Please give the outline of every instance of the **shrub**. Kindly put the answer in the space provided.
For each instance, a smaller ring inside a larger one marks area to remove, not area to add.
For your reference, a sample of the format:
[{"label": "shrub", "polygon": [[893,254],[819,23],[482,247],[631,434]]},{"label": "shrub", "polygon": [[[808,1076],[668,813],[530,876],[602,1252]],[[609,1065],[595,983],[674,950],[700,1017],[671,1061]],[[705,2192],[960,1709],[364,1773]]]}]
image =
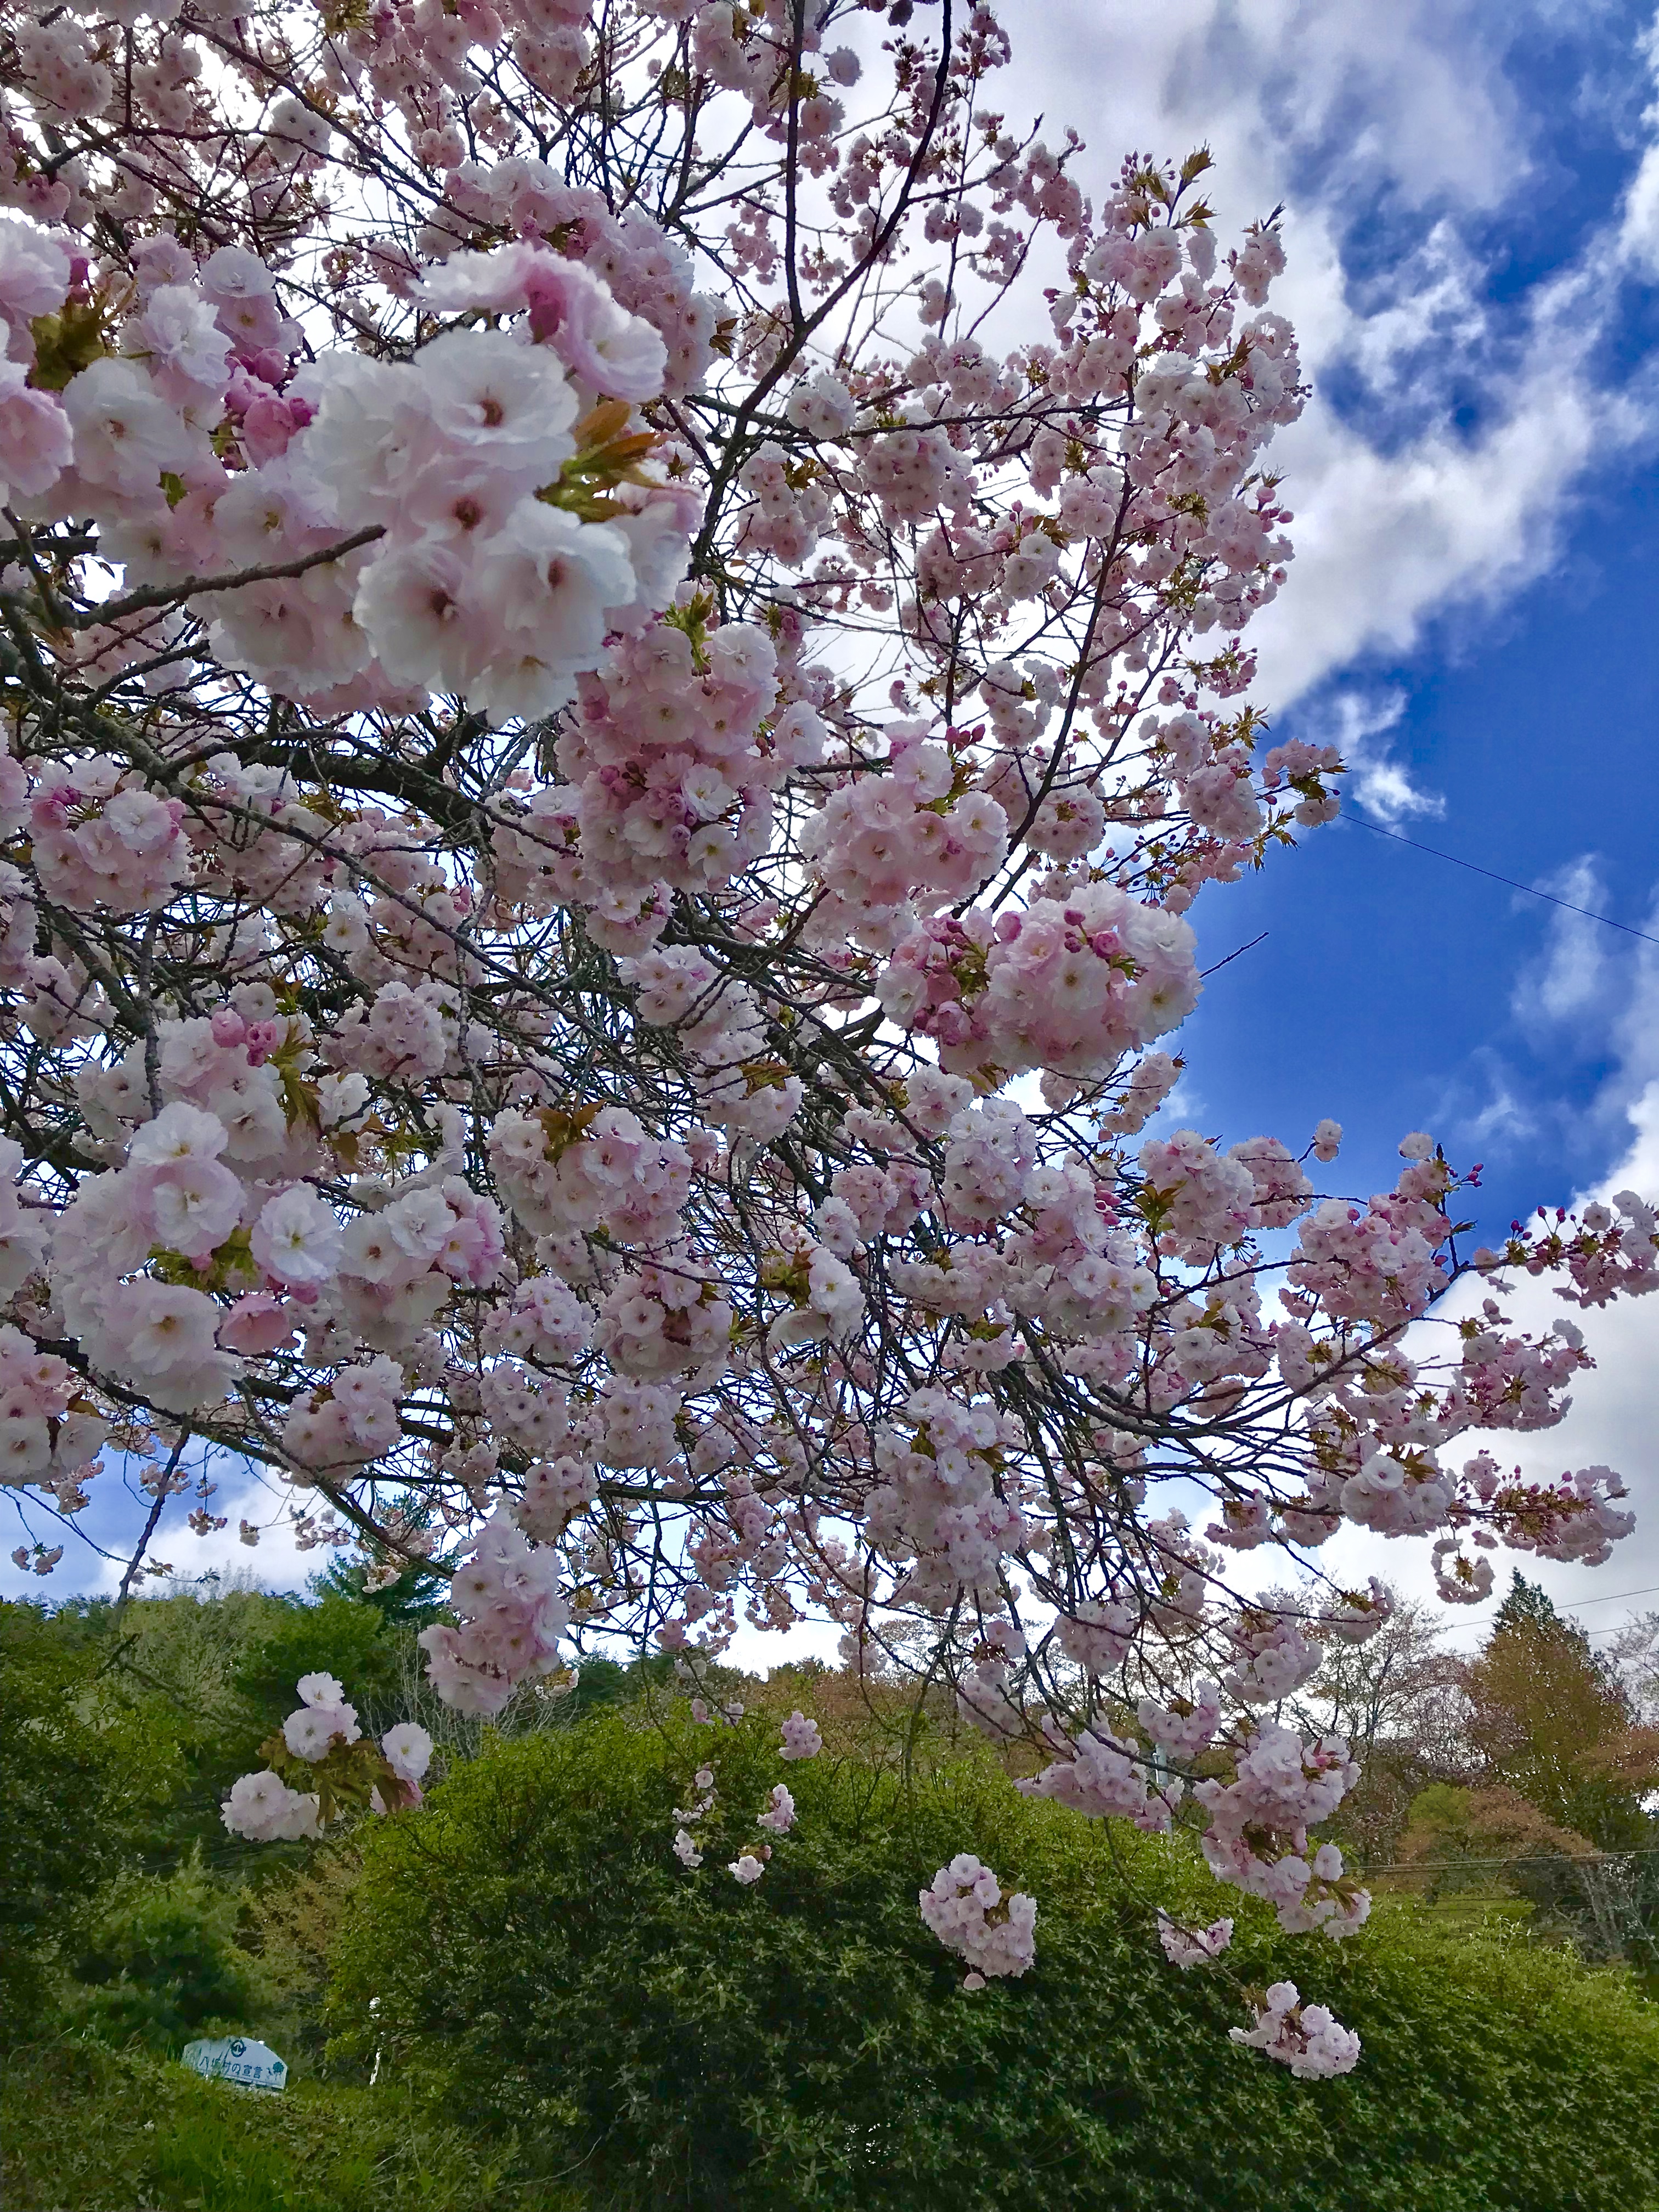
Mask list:
[{"label": "shrub", "polygon": [[[1251,1984],[1290,1974],[1365,2039],[1361,2069],[1340,2081],[1302,2085],[1225,2036],[1245,2014],[1233,1979],[1169,1968],[1151,1932],[1156,1902],[1212,1913],[1215,1893],[1184,1844],[1121,1835],[1020,1796],[982,1755],[955,1759],[906,1789],[896,1773],[852,1760],[789,1769],[800,1818],[756,1889],[742,1891],[723,1868],[780,1769],[775,1725],[750,1720],[732,1732],[647,1728],[627,1712],[496,1747],[434,1790],[425,1812],[366,1831],[364,1874],[335,1954],[334,2051],[364,2063],[380,2042],[389,2063],[477,2120],[538,2136],[550,2169],[576,2168],[603,2205],[976,2212],[1042,2201],[1047,2212],[1623,2212],[1659,2193],[1659,2020],[1620,1982],[1556,1957],[1478,1941],[1441,1942],[1409,1907],[1391,1907],[1344,1947],[1285,1939],[1249,1907],[1241,1912],[1233,1964]],[[1038,1899],[1037,1965],[1023,1980],[974,1993],[917,1916],[916,1892],[945,1858],[967,1848]],[[691,1875],[672,1858],[673,1813],[698,1762],[714,1754],[726,1826]]]},{"label": "shrub", "polygon": [[71,1955],[67,2017],[112,2045],[136,2039],[168,2049],[202,2032],[246,2024],[252,2020],[257,1989],[251,1964],[236,1945],[237,1900],[193,1859],[166,1878],[129,1871],[116,1878],[82,1922]]},{"label": "shrub", "polygon": [[86,1719],[79,1696],[91,1664],[74,1623],[56,1633],[49,1616],[34,1606],[0,1602],[0,2033],[9,2038],[40,2014],[48,1965],[66,1910],[95,1887],[108,1870],[119,1826],[111,1799],[124,1799],[126,1777],[121,1744]]}]

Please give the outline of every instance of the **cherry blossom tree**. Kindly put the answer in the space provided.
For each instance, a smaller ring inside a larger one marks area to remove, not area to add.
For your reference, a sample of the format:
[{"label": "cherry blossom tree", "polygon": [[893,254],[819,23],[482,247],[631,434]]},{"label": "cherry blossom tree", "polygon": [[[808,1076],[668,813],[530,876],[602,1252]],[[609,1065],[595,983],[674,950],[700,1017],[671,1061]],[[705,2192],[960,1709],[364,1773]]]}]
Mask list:
[{"label": "cherry blossom tree", "polygon": [[[1595,1564],[1631,1523],[1607,1468],[1526,1486],[1460,1436],[1550,1425],[1586,1352],[1571,1322],[1528,1339],[1502,1316],[1504,1270],[1548,1274],[1585,1305],[1659,1282],[1655,1216],[1635,1195],[1471,1249],[1470,1178],[1413,1133],[1393,1189],[1352,1196],[1333,1174],[1340,1132],[1142,1134],[1180,1076],[1168,1043],[1199,996],[1209,899],[1337,812],[1333,749],[1268,741],[1243,633],[1285,582],[1291,520],[1267,448],[1305,401],[1292,329],[1267,303],[1284,253],[1272,219],[1226,233],[1199,191],[1208,155],[1103,167],[1076,137],[1026,134],[994,105],[1008,40],[990,6],[828,0],[94,0],[9,5],[3,20],[0,404],[3,1090],[0,1480],[73,1517],[111,1454],[139,1468],[152,1504],[124,1586],[145,1571],[170,1498],[212,1529],[213,1455],[268,1469],[307,1540],[356,1544],[380,1578],[422,1561],[447,1575],[452,1619],[426,1638],[438,1691],[485,1714],[605,1638],[675,1651],[693,1679],[737,1631],[829,1616],[854,1664],[950,1684],[975,1724],[1041,1753],[1031,1788],[1087,1813],[1169,1826],[1194,1762],[1210,1865],[1297,1928],[1344,1934],[1367,1901],[1314,1827],[1353,1783],[1349,1745],[1265,1717],[1387,1617],[1386,1594],[1336,1585],[1318,1551],[1345,1522],[1429,1541],[1448,1598],[1484,1595],[1497,1546]],[[312,1677],[300,1713],[226,1814],[250,1832],[305,1833],[337,1808],[417,1797],[421,1748],[362,1742],[342,1685]],[[924,1908],[981,1978],[1030,1963],[1033,1905],[963,1857]],[[1352,2039],[1285,1984],[1260,2001],[1249,2040],[1305,2075],[1352,2064]],[[1231,1563],[1265,1545],[1304,1568],[1297,1599],[1253,1603]],[[1491,1277],[1482,1310],[1425,1346],[1425,1319],[1471,1269]]]}]

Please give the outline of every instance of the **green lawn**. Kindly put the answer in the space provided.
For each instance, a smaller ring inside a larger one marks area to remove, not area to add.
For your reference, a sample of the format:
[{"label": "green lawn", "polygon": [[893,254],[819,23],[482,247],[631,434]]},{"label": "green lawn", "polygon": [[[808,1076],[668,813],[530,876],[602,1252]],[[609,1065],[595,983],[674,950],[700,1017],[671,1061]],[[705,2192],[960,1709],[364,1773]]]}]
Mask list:
[{"label": "green lawn", "polygon": [[113,2054],[86,2043],[58,2041],[9,2052],[0,2087],[0,2142],[3,2142],[3,2203],[9,2212],[472,2212],[503,2202],[529,2212],[563,2212],[577,2201],[560,2191],[515,2183],[513,2143],[483,2146],[416,2112],[393,2088],[360,2089],[301,2081],[278,2096],[201,2080],[176,2062],[136,2052]]}]

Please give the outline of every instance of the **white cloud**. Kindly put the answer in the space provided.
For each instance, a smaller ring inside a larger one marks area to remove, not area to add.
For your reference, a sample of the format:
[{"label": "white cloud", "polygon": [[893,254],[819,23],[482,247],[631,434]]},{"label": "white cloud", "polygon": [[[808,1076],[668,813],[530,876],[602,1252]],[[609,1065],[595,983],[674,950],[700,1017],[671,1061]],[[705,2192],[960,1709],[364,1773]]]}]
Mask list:
[{"label": "white cloud", "polygon": [[1349,769],[1349,794],[1363,811],[1390,826],[1410,816],[1442,817],[1445,811],[1442,797],[1418,787],[1405,765],[1391,756],[1386,734],[1401,722],[1407,702],[1405,692],[1392,689],[1378,692],[1352,690],[1306,702],[1295,714],[1295,726],[1319,742],[1335,744]]},{"label": "white cloud", "polygon": [[[1659,144],[1648,149],[1626,195],[1620,237],[1620,252],[1628,264],[1659,278]],[[1641,44],[1650,79],[1659,87],[1659,21],[1657,17]],[[1650,131],[1659,136],[1659,102],[1658,99],[1648,109],[1644,119]]]},{"label": "white cloud", "polygon": [[1627,197],[1620,240],[1621,255],[1634,267],[1645,270],[1659,278],[1659,149],[1647,150]]},{"label": "white cloud", "polygon": [[[1207,141],[1218,160],[1213,192],[1224,235],[1283,203],[1289,268],[1274,300],[1296,322],[1316,394],[1305,416],[1273,448],[1288,477],[1297,552],[1291,587],[1256,624],[1262,698],[1281,708],[1368,653],[1410,650],[1431,620],[1458,607],[1493,607],[1548,569],[1575,495],[1591,471],[1651,439],[1659,413],[1645,387],[1610,389],[1599,349],[1626,276],[1659,266],[1659,148],[1648,154],[1623,205],[1610,204],[1577,262],[1500,306],[1470,237],[1528,182],[1532,130],[1504,73],[1508,52],[1547,22],[1559,33],[1566,20],[1551,5],[1503,10],[1463,0],[1405,0],[1385,10],[1363,0],[1218,0],[1158,13],[1115,0],[1072,0],[1044,11],[1040,37],[1023,21],[1012,83],[997,87],[1000,106],[1044,109],[1051,138],[1069,121],[1087,129],[1091,176],[1102,181],[1121,147],[1176,155]],[[1370,432],[1340,414],[1321,382],[1358,384]],[[1357,222],[1375,269],[1345,269],[1344,240]],[[1659,40],[1636,40],[1631,67],[1659,65]],[[1480,402],[1474,428],[1462,427],[1456,407],[1472,392]],[[1401,245],[1378,256],[1379,236]]]},{"label": "white cloud", "polygon": [[[199,1538],[190,1534],[179,1522],[171,1522],[159,1555],[176,1567],[180,1578],[196,1579],[215,1570],[224,1578],[252,1577],[260,1586],[276,1591],[303,1590],[310,1576],[326,1566],[332,1553],[325,1547],[303,1551],[296,1542],[283,1492],[252,1468],[240,1468],[222,1479],[220,1492],[207,1503],[215,1514],[227,1518],[227,1528]],[[238,1528],[244,1518],[260,1530],[258,1544],[251,1547],[241,1542]],[[106,1581],[111,1590],[118,1583],[119,1571],[105,1569]]]},{"label": "white cloud", "polygon": [[797,1623],[792,1629],[780,1632],[763,1632],[747,1625],[740,1625],[723,1662],[752,1674],[764,1675],[786,1664],[815,1658],[832,1668],[839,1666],[842,1630],[828,1619],[816,1618]]},{"label": "white cloud", "polygon": [[1560,1023],[1602,1006],[1613,963],[1605,927],[1590,917],[1604,910],[1607,894],[1593,856],[1584,854],[1540,883],[1538,888],[1585,912],[1570,913],[1559,910],[1553,915],[1547,950],[1542,960],[1523,972],[1512,999],[1513,1010],[1522,1021],[1534,1025],[1540,1016],[1549,1022]]},{"label": "white cloud", "polygon": [[1479,1152],[1498,1141],[1517,1143],[1534,1134],[1538,1126],[1535,1111],[1517,1096],[1502,1071],[1495,1073],[1487,1102],[1474,1113],[1460,1117],[1457,1127],[1461,1145],[1468,1145]]},{"label": "white cloud", "polygon": [[[1522,962],[1509,995],[1510,1013],[1525,1040],[1525,1055],[1511,1055],[1495,1040],[1476,1044],[1446,1082],[1429,1124],[1458,1157],[1469,1159],[1498,1140],[1547,1145],[1560,1188],[1537,1195],[1554,1199],[1572,1182],[1588,1185],[1630,1146],[1632,1115],[1649,1086],[1659,1079],[1659,902],[1638,930],[1620,921],[1595,855],[1581,855],[1533,886],[1540,895],[1562,903],[1544,910],[1547,927],[1538,952]],[[1607,1069],[1589,1097],[1561,1069],[1565,1064],[1581,1070]],[[1540,910],[1517,894],[1516,914],[1537,915]]]},{"label": "white cloud", "polygon": [[1576,1048],[1606,1062],[1609,1070],[1588,1104],[1573,1109],[1570,1128],[1571,1154],[1584,1164],[1582,1172],[1593,1177],[1593,1164],[1628,1155],[1634,1164],[1623,1170],[1625,1183],[1637,1183],[1645,1155],[1632,1148],[1632,1133],[1659,1095],[1659,897],[1644,915],[1640,936],[1591,918],[1607,915],[1613,901],[1592,856],[1582,856],[1539,887],[1587,912],[1553,911],[1540,957],[1523,968],[1512,998],[1512,1008],[1540,1055],[1557,1051],[1564,1031],[1577,1041]]},{"label": "white cloud", "polygon": [[[216,1516],[226,1516],[227,1528],[198,1538],[185,1526],[185,1514],[196,1499],[188,1495],[172,1500],[147,1553],[148,1560],[172,1566],[179,1583],[193,1583],[210,1571],[276,1591],[303,1590],[310,1576],[326,1565],[331,1554],[323,1547],[305,1551],[297,1544],[283,1494],[249,1466],[221,1462],[217,1472],[221,1487],[206,1503]],[[143,1521],[137,1506],[115,1511],[112,1525],[106,1528],[124,1478],[119,1462],[107,1462],[95,1485],[87,1531],[116,1554],[105,1558],[41,1510],[29,1516],[30,1526],[44,1543],[64,1545],[64,1559],[49,1577],[15,1571],[8,1559],[0,1568],[0,1595],[54,1599],[72,1593],[96,1596],[115,1596]],[[262,1531],[257,1547],[240,1542],[238,1524],[245,1518]],[[139,1594],[157,1586],[142,1577],[135,1587]]]}]

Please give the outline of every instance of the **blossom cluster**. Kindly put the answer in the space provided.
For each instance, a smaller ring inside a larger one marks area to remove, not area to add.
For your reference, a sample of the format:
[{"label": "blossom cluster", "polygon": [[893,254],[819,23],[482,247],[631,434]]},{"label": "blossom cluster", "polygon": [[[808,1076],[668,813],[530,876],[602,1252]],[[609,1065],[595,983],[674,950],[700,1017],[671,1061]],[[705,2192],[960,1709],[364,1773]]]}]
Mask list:
[{"label": "blossom cluster", "polygon": [[762,750],[759,725],[776,702],[776,654],[766,633],[740,621],[718,625],[700,641],[695,618],[684,628],[655,624],[616,641],[599,672],[583,684],[580,705],[556,741],[560,783],[534,795],[495,832],[498,896],[532,905],[581,903],[617,952],[642,953],[666,925],[672,891],[716,891],[761,856],[771,840],[773,791],[789,767],[808,765],[819,738],[809,708],[803,710]]},{"label": "blossom cluster", "polygon": [[[527,244],[496,255],[454,255],[419,288],[424,307],[466,318],[398,361],[336,349],[300,365],[303,326],[278,305],[276,278],[253,252],[222,245],[198,270],[169,233],[161,233],[137,259],[129,313],[87,293],[90,272],[48,231],[12,243],[19,306],[46,303],[12,324],[14,357],[32,358],[34,323],[79,311],[99,331],[93,357],[65,382],[60,401],[21,385],[4,400],[7,436],[40,455],[13,489],[31,514],[94,515],[131,586],[211,586],[180,596],[205,621],[219,660],[293,696],[365,707],[440,691],[471,693],[491,714],[544,714],[573,698],[578,674],[596,666],[608,629],[666,604],[684,553],[684,503],[637,466],[652,437],[628,432],[633,404],[659,394],[667,365],[663,337],[581,263]],[[45,787],[33,800],[51,884],[82,911],[112,896],[128,908],[155,904],[171,889],[180,803],[117,784],[119,763],[105,763],[108,788]],[[613,518],[589,514],[595,477],[628,489]]]},{"label": "blossom cluster", "polygon": [[228,1832],[252,1841],[297,1840],[316,1836],[338,1812],[354,1805],[381,1814],[418,1804],[434,1745],[428,1733],[413,1723],[398,1723],[385,1734],[378,1748],[363,1740],[356,1713],[337,1678],[319,1671],[301,1677],[297,1687],[301,1703],[264,1749],[268,1766],[237,1778],[221,1809]]},{"label": "blossom cluster", "polygon": [[878,986],[881,1005],[890,1018],[938,1042],[940,1066],[957,1073],[990,1066],[1007,1075],[1033,1069],[1083,1081],[1100,1079],[1129,1053],[1178,1025],[1195,1004],[1199,988],[1191,929],[1181,917],[1134,900],[1108,884],[1089,884],[1061,900],[1036,898],[1024,911],[993,917],[977,910],[927,925],[902,940]]},{"label": "blossom cluster", "polygon": [[1233,2042],[1260,2050],[1301,2079],[1328,2078],[1352,2071],[1358,2063],[1361,2046],[1358,2034],[1344,2028],[1326,2007],[1302,2003],[1296,1984],[1284,1981],[1270,1985],[1250,2029],[1232,2028],[1228,2032]]},{"label": "blossom cluster", "polygon": [[559,1554],[550,1547],[533,1545],[498,1513],[477,1533],[467,1563],[451,1577],[448,1599],[460,1626],[434,1625],[420,1633],[433,1682],[445,1699],[460,1710],[488,1715],[499,1711],[520,1681],[550,1674],[561,1665],[557,1644],[569,1621]]},{"label": "blossom cluster", "polygon": [[1370,1896],[1345,1875],[1340,1850],[1328,1842],[1310,1850],[1307,1831],[1330,1815],[1359,1777],[1346,1741],[1335,1736],[1309,1740],[1292,1730],[1269,1725],[1250,1738],[1236,1761],[1236,1778],[1228,1784],[1205,1778],[1194,1784],[1193,1795],[1212,1823],[1201,1840],[1206,1859],[1217,1876],[1273,1904],[1281,1926],[1291,1932],[1317,1931],[1336,1940],[1357,1929],[1370,1914]]},{"label": "blossom cluster", "polygon": [[1183,1971],[1211,1964],[1225,1951],[1231,1941],[1234,1923],[1230,1917],[1221,1917],[1202,1928],[1186,1926],[1160,1910],[1158,1916],[1159,1941],[1169,1961]]},{"label": "blossom cluster", "polygon": [[993,1870],[966,1852],[938,1870],[931,1885],[919,1893],[921,1919],[941,1942],[963,1960],[970,1969],[963,1983],[969,1990],[982,1988],[989,1978],[1020,1977],[1034,1964],[1036,1904],[1030,1897],[1017,1892],[1005,1896]]},{"label": "blossom cluster", "polygon": [[822,1747],[823,1740],[817,1723],[797,1711],[791,1714],[782,1725],[782,1740],[779,1755],[785,1760],[795,1761],[815,1758]]}]

